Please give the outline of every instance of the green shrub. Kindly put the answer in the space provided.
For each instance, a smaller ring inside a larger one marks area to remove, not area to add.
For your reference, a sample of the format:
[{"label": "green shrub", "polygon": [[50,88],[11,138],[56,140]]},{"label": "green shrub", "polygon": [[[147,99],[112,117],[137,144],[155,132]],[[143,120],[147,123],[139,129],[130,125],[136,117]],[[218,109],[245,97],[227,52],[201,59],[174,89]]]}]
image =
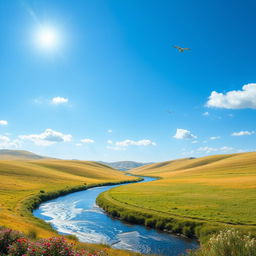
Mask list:
[{"label": "green shrub", "polygon": [[27,236],[31,239],[35,240],[38,236],[38,234],[37,230],[33,229],[31,229],[28,231],[28,235]]},{"label": "green shrub", "polygon": [[184,226],[182,230],[182,233],[187,237],[192,238],[194,235],[194,231],[192,226]]},{"label": "green shrub", "polygon": [[238,231],[234,229],[229,230],[221,231],[210,238],[210,240],[199,249],[195,251],[188,252],[188,255],[193,256],[256,256],[256,239],[249,235],[245,235]]},{"label": "green shrub", "polygon": [[[19,256],[30,255],[32,254],[27,254],[28,250],[31,246],[29,240],[25,238],[20,238],[18,239],[8,247],[8,256]],[[34,249],[33,252],[34,254]]]},{"label": "green shrub", "polygon": [[200,227],[195,229],[196,236],[199,237],[201,242],[203,243],[209,240],[209,238],[213,236],[214,234],[218,233],[221,229],[221,227],[219,226],[204,225]]},{"label": "green shrub", "polygon": [[78,240],[77,236],[70,234],[69,235],[65,235],[66,238],[71,240],[78,241]]},{"label": "green shrub", "polygon": [[173,229],[173,223],[170,222],[166,224],[165,229],[168,231],[172,231]]},{"label": "green shrub", "polygon": [[173,227],[173,230],[171,230],[175,233],[180,234],[182,233],[182,225],[179,223],[175,223]]},{"label": "green shrub", "polygon": [[15,242],[19,239],[24,237],[25,236],[21,233],[17,231],[14,231],[10,229],[2,229],[0,232],[0,255],[5,254],[8,252],[8,246],[12,245]]},{"label": "green shrub", "polygon": [[115,217],[119,217],[120,216],[118,212],[116,212],[118,211],[114,209],[109,212],[111,216]]},{"label": "green shrub", "polygon": [[156,224],[156,220],[151,218],[147,219],[146,218],[145,224],[147,227],[154,228]]},{"label": "green shrub", "polygon": [[162,230],[165,228],[165,221],[163,220],[157,220],[156,225],[155,223],[155,228]]}]

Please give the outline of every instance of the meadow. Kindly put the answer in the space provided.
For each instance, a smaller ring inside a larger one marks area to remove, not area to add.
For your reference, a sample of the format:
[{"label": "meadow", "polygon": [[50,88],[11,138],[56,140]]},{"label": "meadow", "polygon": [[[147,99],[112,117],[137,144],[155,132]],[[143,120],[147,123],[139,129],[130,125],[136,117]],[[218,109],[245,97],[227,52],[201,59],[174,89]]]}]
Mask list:
[{"label": "meadow", "polygon": [[157,228],[176,233],[181,233],[189,237],[195,237],[204,240],[212,233],[216,232],[225,227],[234,227],[244,232],[251,232],[256,235],[256,217],[255,213],[256,207],[256,153],[243,153],[236,154],[209,156],[201,158],[187,158],[153,164],[134,169],[130,172],[135,175],[139,175],[159,177],[160,179],[152,182],[139,184],[130,184],[126,186],[115,188],[105,192],[99,196],[97,203],[112,215],[131,222],[143,224],[147,226]]},{"label": "meadow", "polygon": [[[125,175],[121,172],[96,162],[60,160],[55,159],[23,160],[0,160],[0,226],[2,226],[23,232],[26,235],[39,238],[45,238],[57,236],[57,232],[52,229],[50,225],[36,218],[32,214],[32,210],[42,202],[49,199],[72,192],[89,188],[95,186],[107,184],[120,183],[125,181],[130,182],[137,179]],[[133,253],[111,249],[108,249],[110,255],[133,255]],[[99,249],[107,247],[102,245],[94,245],[81,243],[82,248]],[[72,236],[67,239],[73,239]]]}]

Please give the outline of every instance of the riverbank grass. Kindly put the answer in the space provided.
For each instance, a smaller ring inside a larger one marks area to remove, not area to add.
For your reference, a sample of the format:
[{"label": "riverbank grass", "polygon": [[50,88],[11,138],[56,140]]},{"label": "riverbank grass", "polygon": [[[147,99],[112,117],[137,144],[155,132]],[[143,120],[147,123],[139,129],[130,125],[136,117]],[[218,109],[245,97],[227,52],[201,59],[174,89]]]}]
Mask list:
[{"label": "riverbank grass", "polygon": [[161,179],[149,183],[133,184],[109,190],[100,195],[96,202],[112,215],[128,221],[146,225],[147,226],[185,235],[189,237],[195,237],[205,241],[210,234],[229,226],[234,227],[245,232],[251,232],[256,235],[256,214],[255,216],[256,203],[255,199],[256,195],[256,153],[245,153],[241,154],[223,155],[205,157],[196,159],[183,159],[144,166],[133,170],[131,174],[160,177]]},{"label": "riverbank grass", "polygon": [[[136,178],[128,176],[121,172],[101,164],[93,162],[79,161],[58,160],[46,159],[47,160],[5,161],[0,161],[0,225],[20,231],[32,238],[46,238],[52,236],[56,236],[57,232],[52,229],[50,225],[45,222],[34,217],[30,211],[41,202],[61,195],[99,185],[117,183],[135,180]],[[103,245],[88,245],[88,248],[103,248]],[[124,255],[130,255],[126,251]]]}]

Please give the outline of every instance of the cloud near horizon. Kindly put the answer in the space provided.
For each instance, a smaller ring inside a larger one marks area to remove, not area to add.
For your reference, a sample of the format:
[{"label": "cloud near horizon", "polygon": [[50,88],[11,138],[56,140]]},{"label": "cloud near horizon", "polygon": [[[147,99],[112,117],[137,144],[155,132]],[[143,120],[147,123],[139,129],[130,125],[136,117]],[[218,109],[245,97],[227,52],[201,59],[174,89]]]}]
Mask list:
[{"label": "cloud near horizon", "polygon": [[83,143],[87,143],[88,144],[95,143],[95,141],[89,138],[84,138],[86,139],[79,140]]},{"label": "cloud near horizon", "polygon": [[136,141],[128,139],[122,141],[118,141],[114,143],[112,140],[108,140],[107,142],[109,145],[108,144],[107,149],[109,149],[117,151],[122,151],[126,150],[128,146],[145,146],[143,147],[150,146],[156,146],[156,143],[148,139],[144,139]]},{"label": "cloud near horizon", "polygon": [[215,148],[206,146],[205,147],[201,147],[196,150],[199,152],[211,153],[214,152],[230,152],[234,150],[236,150],[232,147],[224,146],[219,148]]},{"label": "cloud near horizon", "polygon": [[222,137],[218,136],[214,136],[210,137],[210,140],[218,140]]},{"label": "cloud near horizon", "polygon": [[244,150],[235,148],[234,147],[224,146],[218,148],[216,147],[203,146],[205,147],[200,147],[194,150],[192,150],[188,152],[183,152],[183,156],[184,155],[188,156],[187,155],[191,156],[201,154],[221,154],[234,153],[238,153],[245,152]]},{"label": "cloud near horizon", "polygon": [[20,140],[16,139],[15,140],[11,140],[8,136],[0,135],[0,148],[5,148],[3,149],[12,148],[19,148],[21,143]]},{"label": "cloud near horizon", "polygon": [[46,129],[43,133],[39,134],[22,135],[18,137],[22,140],[27,140],[32,142],[37,145],[42,146],[48,146],[56,143],[63,142],[68,142],[72,140],[72,135],[68,134],[64,134],[60,132],[52,130],[53,129]]},{"label": "cloud near horizon", "polygon": [[230,135],[233,136],[246,136],[247,134],[247,136],[255,134],[255,132],[253,131],[242,131],[238,132],[234,132]]},{"label": "cloud near horizon", "polygon": [[51,103],[57,105],[67,103],[69,102],[69,99],[68,98],[57,96],[59,97],[55,97],[51,99]]},{"label": "cloud near horizon", "polygon": [[131,146],[156,146],[156,143],[151,141],[152,140],[146,139],[144,139],[136,141],[128,139],[127,139],[123,141],[116,142],[116,146],[124,147]]},{"label": "cloud near horizon", "polygon": [[0,125],[4,126],[8,125],[8,121],[4,120],[0,120]]},{"label": "cloud near horizon", "polygon": [[213,91],[209,97],[207,102],[206,105],[208,107],[220,108],[229,109],[246,109],[244,108],[256,109],[256,86],[255,82],[250,84],[244,85],[241,90],[236,90],[230,91],[224,94],[225,93],[219,93],[215,91]]},{"label": "cloud near horizon", "polygon": [[173,138],[178,139],[195,139],[198,137],[194,135],[188,130],[184,129],[179,129],[179,127],[176,131],[176,133],[173,137]]}]

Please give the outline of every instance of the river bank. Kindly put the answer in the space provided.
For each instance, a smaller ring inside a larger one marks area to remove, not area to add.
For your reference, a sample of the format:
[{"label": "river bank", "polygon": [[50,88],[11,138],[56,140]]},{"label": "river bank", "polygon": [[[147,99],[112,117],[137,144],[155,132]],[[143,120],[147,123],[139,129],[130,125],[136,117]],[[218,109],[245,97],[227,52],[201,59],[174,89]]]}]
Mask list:
[{"label": "river bank", "polygon": [[[69,234],[76,235],[81,242],[96,243],[101,243],[110,245],[115,248],[129,250],[146,254],[149,253],[159,254],[169,256],[175,256],[186,251],[186,249],[190,249],[198,246],[194,241],[175,236],[165,233],[158,232],[153,229],[148,229],[139,225],[131,225],[109,217],[103,210],[96,205],[96,199],[100,193],[117,186],[115,184],[114,186],[98,187],[79,192],[77,192],[43,203],[34,213],[35,216],[42,219],[48,223],[61,234]],[[155,180],[154,178],[145,178],[144,182]]]}]

